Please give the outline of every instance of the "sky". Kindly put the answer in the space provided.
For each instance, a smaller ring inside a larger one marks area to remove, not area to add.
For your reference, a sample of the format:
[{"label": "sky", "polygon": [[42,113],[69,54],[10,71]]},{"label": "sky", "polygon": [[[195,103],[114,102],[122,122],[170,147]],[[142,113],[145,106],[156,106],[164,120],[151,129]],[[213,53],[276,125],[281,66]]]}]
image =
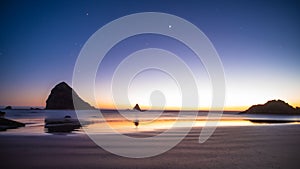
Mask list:
[{"label": "sky", "polygon": [[[78,56],[83,46],[92,34],[106,24],[120,17],[139,12],[164,12],[183,18],[197,26],[210,40],[218,53],[223,65],[226,82],[226,95],[225,110],[242,110],[254,104],[261,104],[273,99],[281,99],[295,106],[300,106],[300,79],[299,75],[300,51],[300,3],[296,1],[200,1],[169,1],[165,0],[143,1],[76,1],[0,1],[1,28],[0,35],[0,76],[1,80],[0,91],[0,106],[45,106],[45,102],[51,90],[57,83],[64,81],[71,85],[74,67]],[[95,82],[96,86],[95,91],[96,107],[112,108],[114,104],[110,90],[112,75],[122,60],[135,51],[147,48],[159,48],[170,51],[180,57],[190,68],[196,77],[199,96],[199,107],[190,107],[190,109],[207,109],[211,102],[211,89],[209,76],[203,65],[189,48],[175,39],[159,35],[147,34],[131,37],[120,42],[109,51],[100,65]],[[138,103],[145,107],[150,106],[149,99],[152,90],[161,89],[165,96],[167,109],[177,108],[181,106],[180,91],[176,85],[176,81],[166,74],[157,70],[148,70],[139,74],[132,80],[132,84],[117,84],[121,85],[128,85],[128,95],[131,105],[123,105],[124,109]],[[89,102],[89,98],[82,97]]]}]

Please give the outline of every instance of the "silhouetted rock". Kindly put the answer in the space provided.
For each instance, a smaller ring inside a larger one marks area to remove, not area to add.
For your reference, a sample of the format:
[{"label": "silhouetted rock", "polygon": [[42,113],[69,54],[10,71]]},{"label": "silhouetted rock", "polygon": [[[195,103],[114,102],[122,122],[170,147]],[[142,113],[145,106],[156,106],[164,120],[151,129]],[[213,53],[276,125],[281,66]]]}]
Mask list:
[{"label": "silhouetted rock", "polygon": [[22,123],[12,120],[1,117],[0,118],[0,131],[4,131],[8,129],[14,129],[20,127],[24,127],[25,125],[26,124]]},{"label": "silhouetted rock", "polygon": [[12,106],[6,106],[5,109],[12,109]]},{"label": "silhouetted rock", "polygon": [[0,119],[2,117],[3,118],[4,117],[6,113],[1,111],[0,112]]},{"label": "silhouetted rock", "polygon": [[30,110],[42,110],[40,108],[36,108],[30,107]]},{"label": "silhouetted rock", "polygon": [[[95,109],[95,108],[91,106],[86,102],[81,99],[77,94],[67,83],[63,82],[62,82],[58,84],[52,89],[50,94],[46,102],[46,109],[69,109],[73,110],[74,108],[74,104],[75,101],[76,105],[76,109]],[[74,96],[73,98],[72,96],[72,95]],[[74,98],[74,101],[74,102],[73,101],[73,99]]]},{"label": "silhouetted rock", "polygon": [[133,109],[134,110],[142,111],[138,104],[136,104]]},{"label": "silhouetted rock", "polygon": [[272,100],[262,105],[261,104],[252,106],[247,110],[240,113],[257,114],[299,114],[300,116],[299,109],[293,107],[287,103],[281,100]]},{"label": "silhouetted rock", "polygon": [[63,118],[55,119],[45,119],[45,129],[47,129],[47,132],[51,133],[56,132],[71,132],[75,130],[80,128],[81,126],[81,125],[78,119],[73,119],[71,116],[67,115]]},{"label": "silhouetted rock", "polygon": [[290,123],[299,122],[299,120],[283,119],[249,119],[250,122],[255,123],[264,123],[268,124],[281,123]]},{"label": "silhouetted rock", "polygon": [[[133,109],[133,110],[141,112],[142,111],[138,104],[136,104]],[[139,120],[137,119],[136,118],[133,122],[136,127],[140,126],[139,125]]]}]

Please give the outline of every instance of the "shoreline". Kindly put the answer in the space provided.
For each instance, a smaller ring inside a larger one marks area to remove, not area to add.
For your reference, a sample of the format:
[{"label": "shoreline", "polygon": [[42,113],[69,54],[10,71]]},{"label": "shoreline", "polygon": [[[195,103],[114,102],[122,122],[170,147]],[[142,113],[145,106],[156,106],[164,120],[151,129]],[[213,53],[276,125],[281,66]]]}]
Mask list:
[{"label": "shoreline", "polygon": [[[200,128],[205,126],[207,122],[218,122],[217,127],[230,127],[249,126],[253,126],[288,125],[300,125],[300,116],[292,118],[286,118],[289,116],[285,116],[285,118],[278,118],[278,116],[271,117],[246,117],[230,116],[228,117],[224,116],[219,119],[212,119],[208,120],[205,116],[194,119],[186,118],[178,119],[174,119],[169,117],[160,119],[156,119],[155,121],[150,121],[144,120],[138,128],[134,127],[131,121],[124,119],[111,119],[99,121],[93,121],[86,123],[88,121],[84,121],[83,125],[85,129],[91,130],[91,129],[97,133],[105,132],[105,130],[101,130],[106,124],[112,128],[112,129],[122,133],[130,133],[143,132],[165,130],[172,128],[174,123],[179,123],[175,128],[180,128],[189,127],[190,124],[194,124],[192,128]],[[1,131],[0,135],[13,133],[18,134],[18,133],[23,135],[32,133],[37,134],[48,134],[53,132],[46,132],[45,124],[45,120],[42,118],[30,119],[32,118],[17,119],[13,118],[13,120],[17,120],[22,123],[27,124],[23,127],[9,129],[6,131]],[[84,129],[82,128],[73,131],[75,135],[75,133],[85,133]],[[69,132],[61,132],[64,133],[71,133]]]},{"label": "shoreline", "polygon": [[[223,119],[218,122],[220,124],[215,128],[246,127],[254,127],[259,126],[264,127],[279,126],[283,126],[296,125],[300,126],[300,123],[298,119],[293,120],[295,121],[287,120],[288,121],[282,120],[272,120],[258,119],[260,120],[252,119]],[[8,135],[13,136],[17,136],[19,135],[24,136],[28,135],[29,136],[34,135],[32,136],[45,135],[66,135],[64,136],[73,135],[86,135],[86,131],[82,128],[75,130],[71,132],[47,132],[42,123],[36,124],[30,124],[27,126],[13,129],[9,129],[5,131],[0,131],[0,136],[4,136]],[[120,128],[114,129],[115,131],[126,135],[148,133],[150,132],[155,133],[160,133],[171,128],[138,128],[132,127],[127,129],[125,125],[125,129]],[[190,131],[197,129],[197,130],[201,130],[204,126],[207,121],[201,119],[197,119],[194,124]],[[94,132],[90,132],[89,134],[96,134],[100,135],[115,134],[110,132],[100,131],[95,130]],[[185,126],[175,128],[179,130],[185,128]],[[161,120],[167,122],[172,120]],[[185,119],[181,122],[185,123]],[[94,123],[97,124],[99,123]]]}]

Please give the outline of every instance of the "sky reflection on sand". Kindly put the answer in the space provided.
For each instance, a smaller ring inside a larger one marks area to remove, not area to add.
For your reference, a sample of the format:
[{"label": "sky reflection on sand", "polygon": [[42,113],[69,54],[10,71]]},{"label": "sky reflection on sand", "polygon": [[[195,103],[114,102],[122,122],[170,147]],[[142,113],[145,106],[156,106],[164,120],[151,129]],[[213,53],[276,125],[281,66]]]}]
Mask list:
[{"label": "sky reflection on sand", "polygon": [[[207,113],[199,112],[196,120],[192,119],[188,111],[182,118],[178,119],[178,112],[169,112],[160,114],[159,118],[152,118],[157,117],[154,112],[150,112],[143,114],[139,114],[139,116],[132,115],[126,118],[120,114],[115,112],[103,112],[104,118],[100,118],[98,114],[87,114],[83,122],[84,128],[71,132],[74,133],[84,133],[86,129],[89,133],[102,134],[108,134],[112,133],[112,129],[119,133],[136,133],[148,131],[163,131],[174,127],[175,122],[177,122],[177,127],[188,127],[191,125],[194,127],[202,127],[206,125],[206,117]],[[1,136],[3,134],[45,134],[44,124],[45,118],[62,118],[66,115],[70,115],[72,117],[76,117],[74,111],[65,110],[47,111],[41,110],[33,113],[29,110],[11,110],[7,111],[6,118],[12,119],[26,124],[26,126],[21,128],[8,130],[4,132],[0,132]],[[235,112],[225,112],[217,125],[218,127],[255,126],[287,125],[299,124],[300,116],[272,115],[242,115]],[[293,120],[299,122],[270,124],[262,123],[253,123],[248,120],[251,119]],[[138,127],[135,127],[133,122],[135,118],[138,118],[140,122]],[[105,128],[106,124],[111,128]]]},{"label": "sky reflection on sand", "polygon": [[[174,124],[177,121],[173,120],[155,120],[157,121],[147,122],[141,122],[139,126],[137,127],[134,126],[133,122],[129,121],[113,121],[107,122],[111,129],[115,130],[116,132],[123,133],[131,133],[149,131],[157,131],[166,130],[172,128]],[[218,122],[217,126],[220,127],[224,127],[251,126],[258,126],[279,125],[296,124],[300,124],[299,122],[287,123],[274,124],[260,123],[253,123],[248,120],[238,119],[220,119],[222,120]],[[103,133],[108,134],[111,132],[106,131],[104,125],[105,127],[105,122],[101,122],[99,123],[95,123],[85,126],[85,129],[91,133]],[[199,119],[195,121],[184,120],[180,120],[178,121],[179,125],[177,126],[182,127],[189,127],[193,122],[193,127],[202,127],[206,125],[206,121],[204,120],[199,120]]]}]

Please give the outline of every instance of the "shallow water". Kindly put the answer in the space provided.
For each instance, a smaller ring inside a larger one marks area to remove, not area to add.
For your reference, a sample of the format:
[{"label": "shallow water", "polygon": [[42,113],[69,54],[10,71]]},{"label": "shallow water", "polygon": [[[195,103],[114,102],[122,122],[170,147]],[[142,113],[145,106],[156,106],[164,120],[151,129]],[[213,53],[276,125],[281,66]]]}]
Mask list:
[{"label": "shallow water", "polygon": [[[47,134],[44,129],[44,122],[45,118],[64,118],[67,114],[73,118],[78,118],[83,126],[81,129],[71,132],[74,134],[83,133],[87,131],[90,133],[99,133],[108,134],[113,132],[124,133],[133,133],[146,131],[167,130],[172,128],[189,127],[200,127],[212,125],[217,125],[218,127],[231,126],[236,126],[279,125],[298,125],[300,122],[271,124],[255,123],[250,122],[249,119],[280,120],[285,120],[300,121],[300,116],[282,115],[242,115],[237,112],[224,112],[220,118],[217,114],[208,120],[211,123],[207,123],[207,118],[208,112],[191,112],[187,111],[179,113],[180,112],[164,112],[154,111],[146,112],[124,111],[100,111],[90,111],[82,110],[76,112],[72,110],[27,110],[4,110],[6,113],[6,118],[12,119],[26,124],[26,126],[21,128],[8,130],[4,132],[0,132],[0,134]],[[139,126],[135,127],[133,120],[139,120]]]}]

